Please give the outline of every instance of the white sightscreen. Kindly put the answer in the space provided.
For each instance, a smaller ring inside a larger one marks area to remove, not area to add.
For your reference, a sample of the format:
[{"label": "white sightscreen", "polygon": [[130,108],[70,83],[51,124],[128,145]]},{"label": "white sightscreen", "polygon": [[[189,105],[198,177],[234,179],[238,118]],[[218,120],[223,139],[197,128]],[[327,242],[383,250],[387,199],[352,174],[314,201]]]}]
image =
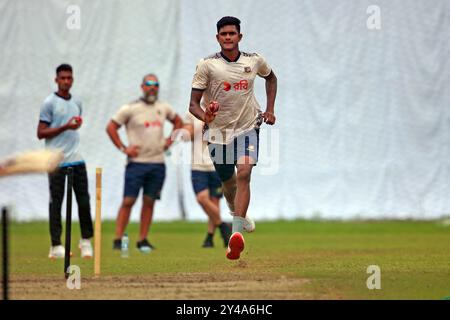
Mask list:
[{"label": "white sightscreen", "polygon": [[[56,88],[53,82],[55,66],[67,61],[74,66],[75,83],[72,91],[84,101],[84,124],[81,130],[81,149],[88,165],[92,203],[94,208],[95,167],[103,167],[103,217],[114,219],[122,196],[124,158],[110,142],[105,132],[106,123],[119,106],[138,97],[141,77],[148,72],[155,72],[161,80],[161,99],[169,101],[182,116],[187,111],[192,76],[199,59],[219,50],[215,37],[215,22],[224,15],[234,15],[242,20],[242,50],[264,54],[278,77],[277,124],[262,131],[260,162],[252,177],[252,200],[248,214],[260,219],[324,217],[329,218],[432,218],[448,215],[450,204],[450,118],[450,72],[448,31],[450,27],[450,1],[356,1],[315,0],[311,1],[213,1],[209,0],[105,1],[18,0],[0,2],[0,37],[2,45],[0,64],[0,128],[1,156],[44,146],[36,137],[39,109],[46,96]],[[188,219],[205,219],[195,200],[189,178],[189,145],[178,144],[167,158],[167,179],[154,216],[156,220],[176,219],[181,216],[178,196],[181,189]],[[0,204],[15,204],[18,219],[47,218],[47,178],[43,175],[27,176],[0,179]],[[68,5],[76,5],[80,14],[80,29],[69,29],[67,24],[73,14]],[[261,106],[265,106],[264,80],[258,79],[257,93]],[[138,220],[140,207],[137,203],[132,218]],[[180,166],[173,163],[178,157],[185,159]]]}]

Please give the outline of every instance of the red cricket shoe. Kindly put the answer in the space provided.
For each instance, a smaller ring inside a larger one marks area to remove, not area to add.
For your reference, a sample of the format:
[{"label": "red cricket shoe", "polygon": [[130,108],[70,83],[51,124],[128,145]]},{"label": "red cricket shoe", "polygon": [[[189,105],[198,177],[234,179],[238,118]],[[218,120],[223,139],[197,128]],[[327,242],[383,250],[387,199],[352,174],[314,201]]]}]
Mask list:
[{"label": "red cricket shoe", "polygon": [[229,240],[228,246],[226,254],[226,257],[231,260],[236,260],[240,258],[240,254],[244,249],[244,244],[245,244],[243,235],[238,232],[234,232],[231,236]]}]

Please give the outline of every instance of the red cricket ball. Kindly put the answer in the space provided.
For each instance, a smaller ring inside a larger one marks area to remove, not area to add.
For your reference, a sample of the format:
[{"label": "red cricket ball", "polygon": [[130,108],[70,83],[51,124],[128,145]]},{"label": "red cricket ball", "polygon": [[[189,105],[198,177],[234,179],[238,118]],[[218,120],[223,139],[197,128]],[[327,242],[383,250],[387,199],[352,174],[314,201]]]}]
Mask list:
[{"label": "red cricket ball", "polygon": [[75,117],[74,118],[74,122],[75,124],[79,124],[83,122],[81,121],[83,121],[81,116],[77,116]]},{"label": "red cricket ball", "polygon": [[215,113],[219,110],[219,106],[220,107],[218,102],[216,101],[211,101],[209,105],[209,109],[211,113]]}]

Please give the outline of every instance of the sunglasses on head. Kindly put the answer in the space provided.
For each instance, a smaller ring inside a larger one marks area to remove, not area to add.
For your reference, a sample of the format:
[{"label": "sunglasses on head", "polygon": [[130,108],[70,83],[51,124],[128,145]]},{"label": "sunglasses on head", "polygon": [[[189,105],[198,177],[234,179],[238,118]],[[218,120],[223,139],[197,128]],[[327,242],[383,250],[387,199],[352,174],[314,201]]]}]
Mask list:
[{"label": "sunglasses on head", "polygon": [[145,81],[144,84],[144,85],[149,86],[154,86],[159,87],[159,82],[151,80],[147,80],[149,81]]}]

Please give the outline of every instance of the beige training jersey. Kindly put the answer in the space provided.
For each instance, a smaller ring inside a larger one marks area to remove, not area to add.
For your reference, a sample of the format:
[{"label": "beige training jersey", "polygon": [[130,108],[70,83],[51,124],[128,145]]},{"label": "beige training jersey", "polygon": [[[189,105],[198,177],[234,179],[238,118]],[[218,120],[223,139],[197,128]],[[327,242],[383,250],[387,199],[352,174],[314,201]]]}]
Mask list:
[{"label": "beige training jersey", "polygon": [[138,100],[129,104],[123,105],[111,119],[120,125],[125,125],[129,145],[136,145],[140,147],[139,153],[136,158],[130,158],[129,161],[143,163],[164,163],[164,148],[166,140],[164,136],[164,124],[166,119],[173,120],[177,114],[169,104],[163,102],[157,101],[153,104],[149,104],[141,100]]},{"label": "beige training jersey", "polygon": [[220,108],[214,121],[208,124],[209,129],[207,136],[208,141],[213,143],[226,144],[232,142],[235,137],[254,128],[260,124],[261,118],[261,113],[260,108],[254,93],[254,83],[256,76],[265,77],[269,75],[271,71],[270,67],[262,56],[256,53],[247,53],[241,52],[236,62],[232,62],[227,59],[221,53],[217,53],[199,61],[192,83],[192,89],[203,90],[203,95],[201,104],[204,109],[208,105],[210,101],[218,101]]},{"label": "beige training jersey", "polygon": [[209,172],[211,171],[215,171],[215,168],[211,159],[210,156],[207,144],[207,141],[203,140],[203,127],[204,123],[196,118],[191,113],[187,113],[184,120],[185,124],[192,125],[194,129],[194,139],[191,145],[191,166],[192,170],[205,171]]}]

